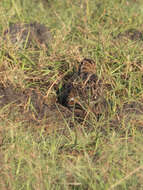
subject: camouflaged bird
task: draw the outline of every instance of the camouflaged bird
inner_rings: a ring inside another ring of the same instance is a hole
[[[94,113],[95,115],[99,115],[105,111],[105,107],[107,106],[104,95],[105,95],[103,82],[97,77],[96,70],[96,64],[93,60],[85,58],[86,59],[83,59],[79,65],[79,67],[76,75],[74,74],[70,79],[69,81],[66,77],[63,87],[58,95],[59,102],[63,105],[67,107],[72,111],[74,111],[74,115],[81,118],[84,118],[87,113],[87,111],[90,112]]]

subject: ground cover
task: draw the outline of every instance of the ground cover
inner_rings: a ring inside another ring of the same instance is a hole
[[[143,86],[142,82],[143,60],[143,27],[142,23],[143,15],[143,2],[139,0],[121,1],[103,0],[102,2],[93,0],[77,1],[72,0],[68,1],[45,0],[37,1],[1,0],[0,5],[0,190],[11,189],[17,190],[22,189],[67,189],[84,190],[137,189],[143,189],[142,181],[143,161],[142,145],[143,109]],[[45,32],[47,27],[49,33]]]

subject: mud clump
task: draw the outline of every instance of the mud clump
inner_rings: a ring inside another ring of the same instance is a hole
[[[12,86],[4,87],[1,83],[0,88],[0,108],[7,106],[9,110],[7,114],[12,114],[12,115],[17,112],[17,116],[16,116],[15,120],[20,120],[29,125],[29,123],[35,123],[36,127],[41,126],[42,122],[44,126],[44,127],[47,132],[53,132],[57,130],[65,134],[65,130],[66,132],[68,128],[67,126],[72,126],[71,117],[72,119],[72,113],[65,107],[59,104],[56,100],[55,98],[53,102],[49,100],[45,99],[43,95],[38,91],[33,89],[29,90],[23,92],[17,89],[17,90]]]
[[[129,39],[133,41],[141,41],[139,40],[143,41],[143,33],[135,29],[129,29],[125,31],[125,32],[118,34],[117,38],[124,38]]]
[[[9,28],[4,31],[4,40],[7,42],[9,42],[18,48],[28,47],[32,45],[34,43],[41,46],[41,45],[45,45],[47,47],[52,39],[52,35],[50,31],[45,25],[34,22],[35,23],[26,24],[20,23],[10,24]]]
[[[135,113],[137,115],[143,114],[143,103],[132,101],[133,102],[126,103],[123,105],[122,112],[125,113],[132,113],[130,114]]]

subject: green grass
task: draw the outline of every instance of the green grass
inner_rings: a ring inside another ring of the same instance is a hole
[[[143,99],[143,83],[142,79],[143,65],[143,56],[142,52],[143,44],[143,40],[132,40],[118,37],[119,33],[123,33],[129,29],[134,29],[143,32],[142,24],[143,16],[143,4],[142,0],[132,0],[128,1],[122,0],[103,0],[102,2],[99,0],[69,0],[71,1],[64,0],[60,1],[56,0],[43,1],[15,0],[0,0],[0,30],[2,35],[4,29],[8,27],[10,23],[22,22],[26,23],[36,21],[44,24],[50,28],[53,35],[54,39],[47,53],[42,48],[38,50],[29,49],[16,50],[13,46],[8,47],[4,44],[0,46],[0,81],[6,87],[12,85],[15,90],[28,91],[32,89],[36,89],[45,95],[49,92],[46,85],[58,83],[60,87],[62,86],[62,77],[66,72],[70,72],[84,58],[90,58],[96,62],[96,72],[99,78],[103,80],[105,84],[110,86],[111,90],[105,89],[105,99],[112,104],[106,121],[103,115],[98,122],[92,114],[89,120],[89,126],[83,125],[75,122],[74,131],[67,124],[68,135],[57,134],[56,130],[51,134],[47,134],[44,130],[45,125],[44,120],[38,125],[31,122],[26,123],[19,111],[20,108],[13,103],[7,105],[0,109],[0,150],[0,189],[3,190],[97,190],[126,190],[143,189],[143,153],[142,148],[143,140],[142,136],[143,116],[134,116],[132,120],[127,120],[125,112],[118,123],[118,108],[123,109],[124,104],[133,101],[142,103]],[[27,111],[31,105],[29,98],[24,106]],[[4,53],[8,51],[13,59],[9,59]],[[113,120],[113,124],[109,121]]]

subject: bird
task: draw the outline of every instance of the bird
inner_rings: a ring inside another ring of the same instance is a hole
[[[74,81],[73,80],[72,86],[73,86],[68,95],[67,102],[67,104],[70,109],[74,109],[75,115],[79,115],[80,112],[80,116],[85,117],[86,114],[87,116],[87,112],[94,113],[95,115],[99,115],[102,114],[107,106],[106,99],[105,101],[104,94],[105,96],[104,89],[104,85],[102,79],[101,81],[97,75],[97,71],[96,64],[94,60],[87,58],[85,58],[80,62],[78,70],[78,74]]]

